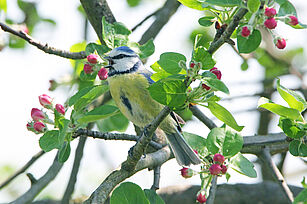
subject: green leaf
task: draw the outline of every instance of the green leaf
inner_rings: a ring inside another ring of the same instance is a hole
[[[260,0],[248,0],[247,2],[247,6],[250,13],[254,13],[257,12],[261,4]]]
[[[108,48],[113,49],[115,44],[114,45],[115,32],[112,24],[110,24],[107,22],[106,21],[104,16],[103,15],[102,22],[102,33],[103,39]]]
[[[115,33],[121,35],[127,35],[127,36],[131,34],[131,30],[126,27],[123,23],[120,22],[116,22],[113,24]]]
[[[212,4],[217,6],[226,7],[240,6],[242,1],[243,0],[206,0],[206,3]]]
[[[254,51],[258,48],[260,44],[262,39],[260,31],[256,29],[255,28],[249,37],[244,37],[239,33],[237,33],[237,46],[239,53],[250,53]]]
[[[87,105],[91,103],[98,97],[107,91],[108,91],[109,87],[105,85],[99,85],[92,88],[92,89],[77,100],[74,105],[74,109],[77,111],[79,111]]]
[[[158,60],[158,64],[167,72],[172,74],[176,74],[180,72],[182,68],[179,63],[182,61],[186,62],[186,57],[183,55],[179,53],[171,52],[167,52],[160,55],[160,59]]]
[[[244,60],[241,65],[241,69],[242,71],[246,71],[248,68],[249,67],[248,64],[247,60]]]
[[[165,203],[161,197],[154,191],[150,189],[144,189],[144,192],[146,196],[150,203],[151,204],[165,204]]]
[[[226,85],[220,80],[216,78],[205,78],[206,82],[207,82],[206,84],[210,87],[215,89],[219,91],[221,91],[227,94],[229,94],[229,91]]]
[[[205,27],[211,26],[214,22],[212,20],[216,17],[210,16],[207,16],[200,18],[198,21],[199,24]]]
[[[42,150],[46,152],[48,152],[54,149],[59,148],[61,147],[62,143],[59,143],[59,131],[57,130],[50,130],[52,131],[45,132],[43,136],[39,138],[39,144]]]
[[[222,106],[215,102],[208,102],[208,107],[212,114],[214,115],[220,120],[230,127],[238,131],[240,131],[245,127],[243,126],[239,126],[230,112]]]
[[[95,52],[96,51],[98,55],[102,58],[103,58],[104,54],[109,51],[110,51],[110,47],[109,49],[108,47],[104,45],[100,45],[95,43],[90,43],[86,45],[85,51],[87,56],[91,54],[94,54]]]
[[[102,119],[107,118],[114,115],[119,113],[119,109],[115,106],[109,105],[102,105],[85,114],[80,118],[78,120],[79,123],[87,123],[96,121]]]
[[[288,1],[289,0],[276,0],[276,2],[280,5]]]
[[[67,134],[68,127],[70,123],[70,120],[63,118],[62,117],[59,121],[59,131],[60,129],[59,135],[59,139],[58,137],[59,141],[57,142],[62,145],[65,139],[65,137]]]
[[[6,14],[7,10],[7,4],[6,0],[0,0],[0,10],[3,10]]]
[[[294,140],[290,142],[289,147],[289,151],[293,156],[297,156],[306,157],[307,155],[307,145],[298,140]]]
[[[294,6],[288,1],[285,1],[282,5],[281,3],[277,16],[283,16],[292,15],[297,16],[296,10]]]
[[[92,86],[90,87],[86,87],[82,89],[79,91],[68,100],[68,105],[71,106],[75,104],[78,100],[92,89],[96,86]]]
[[[183,135],[188,144],[192,147],[192,149],[196,150],[203,156],[208,154],[208,151],[206,145],[206,139],[198,135],[192,133],[184,132],[183,131]]]
[[[298,110],[291,108],[286,107],[281,105],[270,102],[269,99],[262,97],[261,97],[258,102],[258,107],[260,107],[268,110],[276,114],[284,117],[289,118],[293,120],[304,121],[303,117],[302,116]]]
[[[192,60],[197,61],[195,62],[200,62],[202,65],[202,69],[207,70],[213,68],[216,63],[215,62],[213,59],[211,54],[203,47],[197,47],[193,52]]]
[[[298,124],[294,122],[294,121],[287,118],[285,118],[281,117],[278,125],[283,131],[287,136],[296,139],[298,139],[302,137],[306,134],[306,132],[305,130],[300,128],[295,125]]]
[[[232,164],[231,168],[232,168],[236,171],[242,174],[252,178],[256,178],[257,176],[257,174],[254,168],[254,164],[251,162],[240,153],[239,152],[236,156],[231,159],[230,163]]]
[[[150,56],[155,52],[155,47],[153,41],[153,39],[150,39],[150,40],[145,43],[146,44],[140,45],[139,46],[140,52],[138,52],[138,54],[142,60],[143,59],[148,58]]]
[[[278,79],[277,82],[277,89],[282,98],[287,102],[290,107],[299,111],[300,112],[304,111],[306,109],[307,105],[307,104],[304,98],[302,97],[297,93],[280,85],[280,79]]]
[[[64,163],[69,158],[71,150],[70,145],[70,143],[69,142],[65,142],[62,147],[59,151],[58,158],[59,162]]]
[[[307,185],[305,180],[306,180],[305,176],[304,176],[302,181],[301,182],[301,186],[302,184],[303,188],[307,188]]]
[[[193,9],[200,10],[207,10],[207,8],[202,5],[205,5],[201,2],[197,0],[177,0],[181,3],[185,6],[186,6]]]
[[[171,107],[179,107],[183,105],[187,97],[186,92],[186,87],[182,79],[175,79],[168,77],[169,78],[162,79],[155,83],[151,85],[148,89],[152,98],[162,104]]]
[[[98,128],[100,132],[107,132],[116,131],[123,132],[127,129],[129,122],[129,121],[122,113],[118,113],[118,114],[110,116],[110,117],[100,120],[96,122]]]
[[[70,62],[75,71],[75,72],[78,76],[83,69],[84,64],[81,62],[84,60],[74,60],[70,59]],[[77,43],[71,46],[70,48],[70,52],[80,52],[85,50],[86,46],[86,42],[84,41],[80,43]]]
[[[293,25],[289,25],[293,28],[298,29],[306,29],[307,27],[307,25],[300,22],[298,24],[294,26]]]
[[[219,152],[223,154],[226,157],[231,157],[235,155],[242,149],[243,145],[243,137],[239,134],[235,132],[233,132],[224,128],[213,128],[208,135],[207,140],[207,147],[209,152],[213,154],[219,153]]]
[[[138,4],[142,1],[140,0],[127,0],[127,2],[130,7],[134,7],[138,5],[140,5]]]
[[[119,185],[113,192],[110,199],[110,204],[150,204],[150,203],[146,197],[146,196],[143,190],[137,185],[133,183],[129,182],[126,182]]]
[[[295,198],[293,204],[306,204],[307,202],[307,189],[303,189]]]

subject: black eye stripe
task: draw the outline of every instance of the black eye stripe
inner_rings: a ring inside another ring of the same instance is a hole
[[[127,57],[136,57],[136,55],[128,55],[124,54],[120,54],[118,55],[117,55],[113,57],[110,58],[115,59],[121,59]]]

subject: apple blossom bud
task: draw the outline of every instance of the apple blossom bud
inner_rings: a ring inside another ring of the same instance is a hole
[[[58,84],[55,80],[51,79],[50,81],[49,79],[49,83],[50,85],[48,90],[51,91],[53,91],[57,88]]]
[[[206,200],[206,196],[205,191],[199,191],[197,195],[197,199],[196,200],[200,203],[205,203],[207,199]]]
[[[190,64],[190,68],[194,68],[195,64],[196,63],[191,62]]]
[[[250,34],[251,33],[248,27],[246,26],[244,26],[241,31],[241,35],[244,37],[248,37]]]
[[[220,162],[218,163],[223,164],[225,160],[225,157],[222,155],[217,153],[217,154],[214,155],[213,160],[215,162]]]
[[[284,49],[286,46],[286,40],[283,38],[278,38],[274,41],[276,41],[275,44],[278,49]]]
[[[39,96],[39,101],[42,106],[49,109],[52,107],[52,98],[45,94],[43,94]]]
[[[205,84],[202,84],[202,88],[208,90],[206,91],[210,90],[210,87]]]
[[[28,131],[33,131],[34,130],[33,125],[33,121],[29,122],[26,124],[26,126]]]
[[[99,78],[102,80],[106,80],[108,77],[108,72],[105,68],[101,68],[98,73]]]
[[[220,70],[217,69],[219,68],[214,67],[213,68],[209,70],[211,72],[216,75],[217,79],[219,79],[220,80],[222,75]]]
[[[265,16],[266,16],[270,18],[274,17],[277,13],[275,9],[273,8],[266,8],[265,10],[265,14],[264,12]]]
[[[35,131],[40,132],[40,133],[44,132],[46,128],[45,124],[39,121],[35,122],[33,126]]]
[[[45,119],[46,117],[43,111],[40,110],[36,108],[32,108],[31,112],[31,116],[34,121],[37,121]]]
[[[271,18],[267,19],[264,23],[264,24],[268,29],[272,29],[276,28],[277,24],[277,22],[274,18]]]
[[[221,170],[222,174],[226,174],[227,170],[227,167],[225,165],[221,165],[222,170],[221,168]]]
[[[297,17],[295,16],[288,16],[286,20],[287,24],[294,26],[298,24],[299,23]]]
[[[194,149],[193,150],[195,154],[198,154],[198,151]]]
[[[84,73],[89,74],[93,72],[92,66],[88,64],[84,64],[83,71],[84,69]]]
[[[194,175],[194,171],[192,169],[183,167],[180,171],[181,171],[181,173],[182,177],[186,178],[190,178]]]
[[[89,62],[93,64],[96,64],[98,60],[98,55],[94,54],[91,54],[87,56],[88,63]]]
[[[65,110],[64,106],[60,104],[56,104],[55,107],[55,108],[60,114],[65,115]]]
[[[221,173],[222,167],[218,164],[212,164],[209,169],[210,173],[210,174],[215,175],[217,175]]]

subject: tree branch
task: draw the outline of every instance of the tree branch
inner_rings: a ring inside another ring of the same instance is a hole
[[[169,20],[173,14],[175,14],[178,8],[181,4],[176,0],[167,0],[163,7],[159,9],[157,13],[155,14],[156,18],[154,22],[152,24],[144,33],[139,42],[140,44],[144,44],[145,43],[152,38],[154,39],[158,34],[164,26]]]
[[[82,59],[86,58],[86,55],[84,51],[80,52],[70,52],[58,49],[50,46],[46,43],[44,44],[34,39],[23,31],[17,31],[4,24],[0,22],[0,26],[2,29],[3,30],[21,38],[25,40],[32,45],[45,52],[46,53],[55,55],[66,58],[71,59]]]
[[[16,200],[11,202],[11,204],[19,204],[30,203],[41,191],[44,187],[45,187],[54,179],[61,169],[63,165],[63,163],[58,162],[57,159],[58,154],[57,154],[52,164],[49,168],[47,172],[39,179],[37,181],[35,184],[31,185],[31,188]]]
[[[217,188],[217,176],[215,176],[217,175],[213,176],[213,178],[211,182],[211,186],[209,192],[209,196],[206,203],[209,204],[214,204],[215,196]]]
[[[81,160],[83,156],[83,152],[85,144],[87,138],[85,137],[80,137],[78,145],[75,152],[75,156],[72,170],[71,172],[69,181],[63,196],[62,200],[62,204],[68,204],[70,200],[74,190],[76,181],[77,181],[77,174],[78,174],[81,161]]]
[[[46,152],[43,151],[41,151],[39,152],[32,157],[23,167],[16,172],[15,173],[15,174],[10,177],[0,185],[0,189],[1,189],[7,185],[12,181],[19,175],[23,173],[33,164]]]
[[[264,162],[267,166],[272,175],[277,182],[281,188],[284,194],[286,195],[288,203],[291,204],[294,200],[293,195],[281,173],[280,172],[272,159],[270,152],[270,150],[267,146],[266,148],[264,148],[260,157]]]
[[[202,122],[210,129],[212,129],[217,127],[216,124],[205,115],[204,114],[197,106],[190,105],[189,108],[195,117],[199,119]]]
[[[86,137],[91,137],[95,139],[114,140],[121,140],[134,141],[138,141],[139,137],[135,135],[131,135],[123,133],[104,133],[97,131],[93,131],[85,129],[78,129],[75,133],[74,138],[81,136]],[[152,141],[150,141],[149,144],[150,145],[156,149],[161,149],[163,146],[160,144],[156,142]]]

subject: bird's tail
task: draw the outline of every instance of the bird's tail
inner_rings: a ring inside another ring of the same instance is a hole
[[[177,161],[179,165],[184,166],[189,166],[190,164],[194,164],[194,165],[202,163],[199,157],[187,143],[181,133],[175,128],[176,132],[170,133],[165,133],[168,141],[174,154]]]

